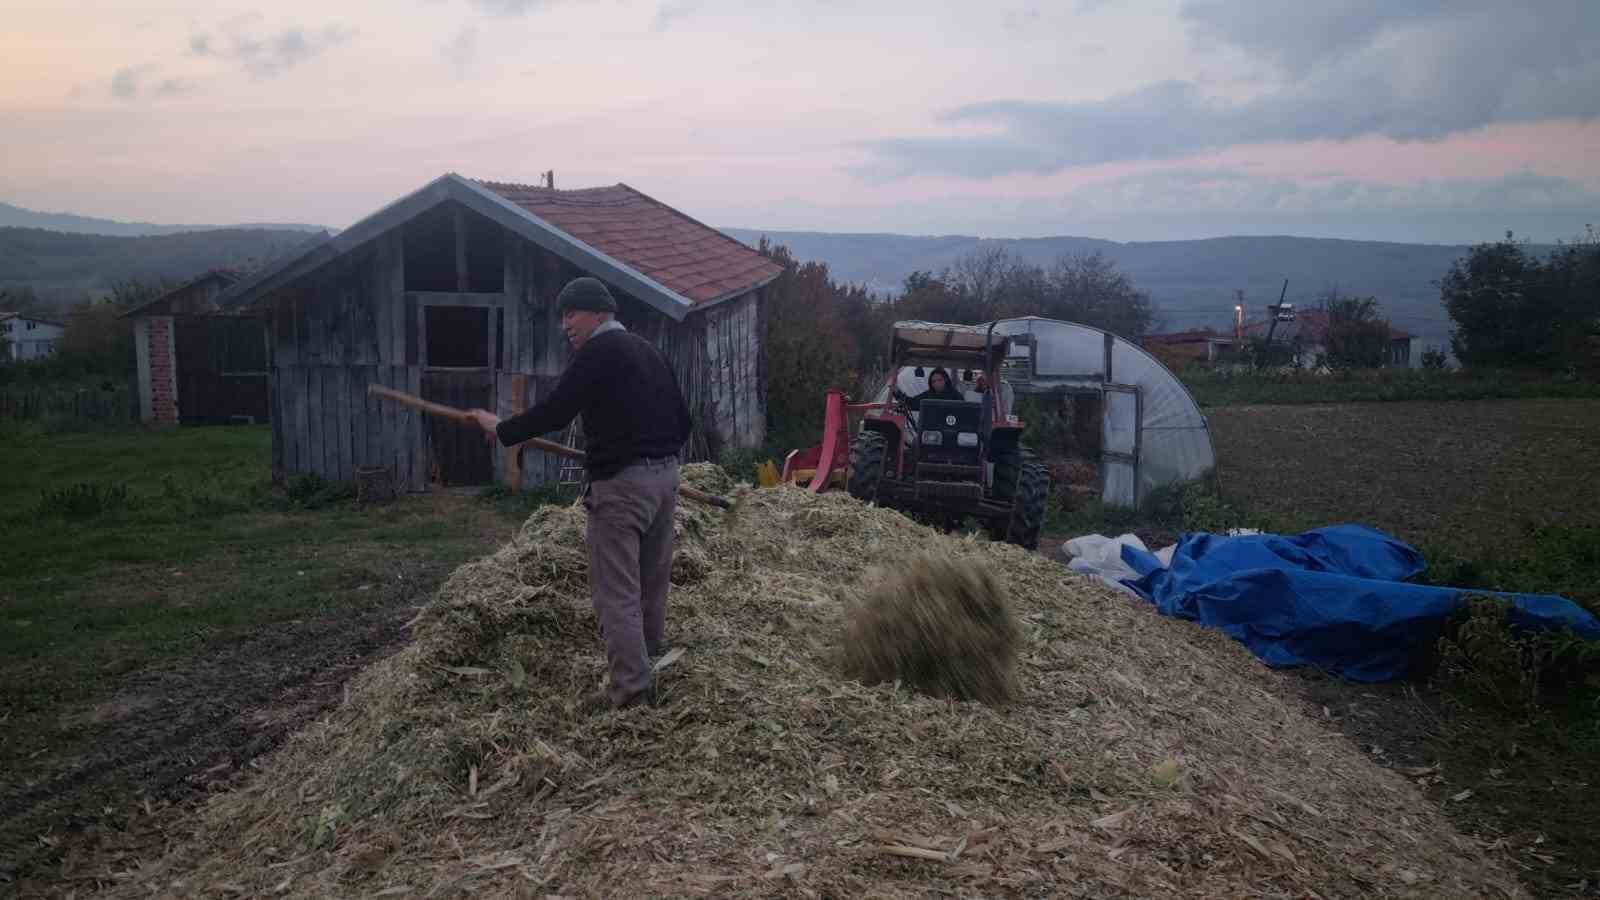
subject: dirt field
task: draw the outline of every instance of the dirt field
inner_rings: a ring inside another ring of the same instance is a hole
[[[1243,406],[1208,409],[1224,496],[1297,529],[1355,520],[1382,529],[1423,548],[1448,547],[1457,552],[1487,553],[1531,549],[1530,526],[1554,524],[1600,526],[1600,485],[1594,476],[1600,463],[1600,400],[1538,399],[1476,402],[1363,404],[1332,406]]]
[[[1341,522],[1362,522],[1388,531],[1422,548],[1436,567],[1451,554],[1476,561],[1449,574],[1479,573],[1507,590],[1550,590],[1593,605],[1600,564],[1593,556],[1593,529],[1600,526],[1600,490],[1594,477],[1600,464],[1600,400],[1536,399],[1474,402],[1232,407],[1209,409],[1225,497],[1291,531]],[[1323,719],[1388,766],[1417,773],[1415,783],[1442,806],[1462,831],[1480,836],[1492,852],[1503,853],[1535,894],[1548,897],[1600,896],[1600,848],[1593,840],[1600,790],[1593,766],[1600,753],[1600,715],[1586,708],[1521,719],[1466,705],[1428,683],[1356,685],[1306,672],[1285,672],[1285,688],[1300,693],[1310,713]],[[1588,543],[1551,546],[1555,534],[1589,534]]]

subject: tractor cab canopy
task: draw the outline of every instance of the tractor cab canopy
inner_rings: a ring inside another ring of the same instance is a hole
[[[942,366],[988,370],[992,361],[997,364],[1006,354],[1009,343],[1008,335],[992,335],[989,325],[975,326],[914,321],[901,321],[894,324],[891,351],[891,364],[897,366]]]
[[[899,321],[893,327],[890,363],[895,369],[895,386],[904,393],[914,396],[928,388],[928,377],[935,368],[943,368],[949,375],[954,385],[969,401],[978,402],[977,377],[1001,367],[1010,349],[1010,339],[1007,335],[992,336],[988,325],[977,326],[916,321]],[[1002,384],[1004,409],[1010,409],[1010,389]],[[888,390],[886,385],[874,399],[879,402],[887,400]]]

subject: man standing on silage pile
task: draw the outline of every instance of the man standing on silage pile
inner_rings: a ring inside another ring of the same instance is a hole
[[[592,602],[605,640],[610,672],[607,699],[614,708],[656,703],[656,691],[648,658],[661,653],[672,560],[674,512],[679,481],[677,453],[688,438],[691,426],[688,408],[668,362],[650,342],[629,332],[614,318],[618,305],[601,280],[582,276],[568,283],[558,295],[558,314],[575,353],[550,396],[505,421],[484,409],[471,410],[474,421],[506,447],[561,429],[581,414],[586,440],[586,507]]]

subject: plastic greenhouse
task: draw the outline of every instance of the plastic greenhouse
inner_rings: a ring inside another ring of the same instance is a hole
[[[1011,346],[1002,371],[1007,382],[1018,395],[1094,395],[1099,397],[1101,497],[1106,504],[1127,507],[1139,506],[1155,489],[1212,474],[1217,462],[1207,423],[1191,394],[1172,372],[1139,346],[1110,333],[1076,323],[1031,317],[996,321],[985,327],[996,344],[1002,336],[1011,337]]]

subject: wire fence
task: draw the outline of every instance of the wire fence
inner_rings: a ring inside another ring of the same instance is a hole
[[[12,385],[0,388],[0,420],[41,421],[63,424],[131,424],[139,420],[132,387],[124,382],[91,386]]]

